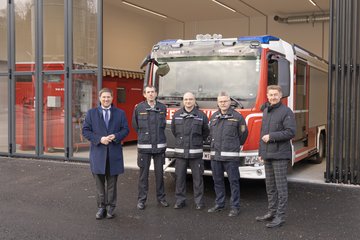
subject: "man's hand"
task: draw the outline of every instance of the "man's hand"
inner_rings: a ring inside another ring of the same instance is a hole
[[[112,135],[105,136],[101,138],[101,143],[105,145],[107,145],[115,139],[115,135],[114,134],[110,134]]]
[[[106,137],[111,141],[113,141],[115,139],[115,135],[113,134],[109,135]]]
[[[262,138],[262,142],[263,141],[266,143],[268,143],[270,139],[270,137],[268,133],[266,136],[265,134]]]
[[[107,136],[105,136],[101,138],[101,143],[105,145],[108,145],[112,140],[108,138],[110,137]]]

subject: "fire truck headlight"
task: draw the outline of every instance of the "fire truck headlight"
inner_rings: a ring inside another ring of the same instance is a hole
[[[245,158],[245,165],[254,165],[255,167],[262,166],[264,164],[262,159],[261,161],[260,158],[257,156],[248,156],[246,157]]]

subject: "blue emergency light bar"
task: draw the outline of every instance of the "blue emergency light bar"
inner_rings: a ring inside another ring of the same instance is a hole
[[[169,39],[165,40],[159,41],[159,44],[172,44],[177,42],[177,39]]]
[[[269,35],[265,35],[263,36],[252,36],[240,37],[239,36],[238,41],[258,41],[263,44],[269,44],[270,41],[279,41],[280,39],[276,37]]]

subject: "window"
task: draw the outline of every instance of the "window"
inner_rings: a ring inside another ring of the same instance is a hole
[[[118,104],[123,103],[127,102],[126,101],[126,89],[124,88],[117,88],[117,102]]]

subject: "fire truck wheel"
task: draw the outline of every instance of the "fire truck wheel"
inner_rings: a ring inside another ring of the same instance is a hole
[[[319,152],[313,157],[309,160],[313,163],[318,164],[322,163],[322,162],[325,158],[325,134],[322,133],[320,136],[319,141]]]

